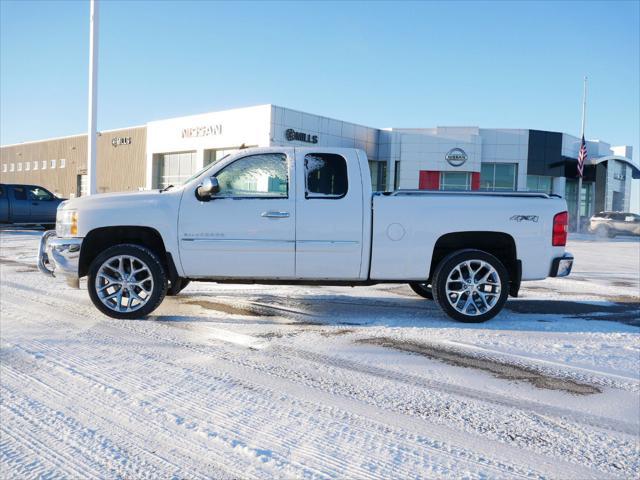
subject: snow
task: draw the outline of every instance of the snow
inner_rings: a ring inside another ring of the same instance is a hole
[[[632,478],[640,475],[640,242],[629,237],[594,241],[589,235],[571,237],[568,248],[577,258],[572,277],[525,283],[519,299],[510,299],[504,312],[486,324],[457,324],[440,313],[433,303],[417,297],[405,284],[355,288],[191,284],[179,296],[169,298],[146,320],[118,321],[102,316],[91,304],[83,281],[79,291],[39,274],[34,263],[40,231],[4,229],[0,236],[0,478],[451,478]]]

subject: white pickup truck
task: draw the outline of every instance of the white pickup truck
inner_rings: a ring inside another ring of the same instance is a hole
[[[435,301],[452,319],[477,323],[494,317],[503,307],[508,295],[517,296],[521,281],[569,275],[574,258],[565,252],[568,219],[565,200],[543,194],[527,193],[401,191],[372,194],[367,156],[362,150],[341,148],[270,148],[245,149],[206,167],[179,186],[145,192],[95,195],[66,201],[58,208],[56,230],[44,233],[37,262],[41,272],[65,279],[77,288],[80,278],[86,276],[90,298],[98,309],[115,319],[144,317],[156,309],[166,295],[176,295],[190,281],[242,283],[340,285],[370,285],[378,283],[409,283],[417,294]]]

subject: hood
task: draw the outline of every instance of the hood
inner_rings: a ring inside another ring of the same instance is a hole
[[[73,209],[81,210],[88,209],[93,209],[116,208],[126,205],[135,204],[140,207],[155,205],[160,198],[168,199],[175,196],[181,189],[173,189],[162,193],[158,190],[147,191],[127,192],[97,194],[89,196],[80,197],[66,200],[60,204],[59,208],[64,210]]]

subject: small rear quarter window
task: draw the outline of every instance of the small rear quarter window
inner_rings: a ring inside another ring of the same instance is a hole
[[[348,185],[347,166],[345,158],[341,155],[329,153],[320,153],[316,154],[306,154],[305,159],[306,198],[341,198],[345,196],[348,190]]]

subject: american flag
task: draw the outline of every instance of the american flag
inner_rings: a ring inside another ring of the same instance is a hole
[[[584,168],[584,164],[587,157],[587,151],[584,136],[583,134],[581,141],[581,145],[579,151],[578,159],[577,162],[577,166],[578,176],[582,178],[583,176]]]

